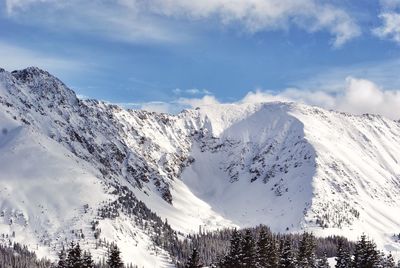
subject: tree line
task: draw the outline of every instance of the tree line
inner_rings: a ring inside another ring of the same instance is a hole
[[[345,238],[336,236],[325,238],[316,238],[312,233],[294,234],[275,234],[268,227],[261,225],[256,227],[239,230],[233,229],[226,229],[210,232],[201,232],[195,235],[188,235],[186,239],[180,240],[175,245],[174,252],[170,252],[177,268],[219,267],[224,268],[329,268],[328,257],[335,257],[336,261],[335,268],[400,268],[400,262],[396,265],[393,257],[390,253],[386,255],[378,250],[375,243],[364,235],[355,243],[349,241]],[[58,261],[52,263],[46,259],[38,259],[34,253],[17,243],[6,246],[0,246],[0,267],[9,268],[123,268],[136,268],[136,265],[123,263],[119,249],[115,243],[110,243],[104,257],[99,261],[94,261],[90,251],[82,250],[79,243],[71,242],[67,248],[62,248],[58,255]]]
[[[118,247],[115,243],[111,243],[107,251],[106,260],[104,258],[100,261],[95,263],[90,252],[85,250],[83,252],[80,247],[79,243],[75,243],[71,242],[68,249],[62,249],[59,254],[59,259],[57,263],[54,267],[57,268],[136,268],[138,267],[131,264],[125,265],[124,264],[120,255],[120,251]]]
[[[229,251],[216,263],[211,265],[211,267],[232,268],[330,268],[326,252],[318,256],[316,254],[316,243],[317,239],[310,233],[304,232],[299,241],[292,240],[290,236],[282,236],[271,233],[268,228],[262,228],[257,234],[251,229],[246,229],[244,233],[234,230],[231,235]],[[391,253],[387,255],[377,249],[376,244],[371,240],[367,239],[366,235],[362,235],[359,241],[356,242],[353,249],[349,245],[348,241],[344,238],[338,239],[335,258],[336,262],[335,268],[400,268],[400,262],[396,265],[393,257]],[[194,248],[191,255],[186,263],[185,268],[197,268],[205,265],[198,252],[197,248]]]

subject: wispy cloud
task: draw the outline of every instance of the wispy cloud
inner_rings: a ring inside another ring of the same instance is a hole
[[[184,89],[177,88],[173,90],[173,93],[177,95],[186,95],[184,94],[191,95],[211,95],[212,93],[212,92],[206,89],[196,89],[198,88]]]
[[[381,23],[379,27],[372,29],[372,33],[379,38],[384,39],[390,40],[396,42],[400,44],[400,4],[400,0],[380,0],[380,6],[381,10],[379,16]]]
[[[6,6],[8,17],[15,20],[19,23],[34,24],[54,30],[70,31],[84,34],[90,36],[97,36],[108,40],[132,43],[168,43],[181,42],[190,38],[184,31],[180,31],[171,26],[173,23],[162,18],[151,14],[142,9],[135,1],[116,0],[108,1],[96,1],[72,0],[68,1],[56,0],[6,0]],[[63,18],[61,24],[59,18]]]
[[[311,32],[325,30],[331,33],[334,37],[333,46],[340,46],[349,40],[359,35],[360,31],[359,27],[346,11],[331,4],[326,4],[321,1],[307,0],[244,0],[240,1],[226,0],[189,1],[183,0],[151,0],[149,5],[153,11],[166,16],[181,17],[192,19],[203,19],[217,17],[222,24],[227,25],[238,23],[244,26],[244,29],[250,32],[258,32],[268,30],[286,29],[293,25]]]
[[[25,68],[29,66],[36,66],[53,72],[66,71],[76,71],[84,67],[84,63],[77,61],[69,59],[53,56],[36,51],[23,47],[8,43],[2,42],[0,40],[0,57],[1,61],[0,63],[2,67],[8,70],[12,70]]]
[[[273,30],[285,30],[293,26],[298,27],[308,32],[327,31],[333,36],[332,44],[337,48],[361,33],[360,28],[352,17],[342,8],[333,4],[328,4],[324,1],[310,0],[208,0],[198,1],[176,0],[150,0],[146,1],[134,0],[95,1],[72,0],[68,2],[53,0],[6,0],[8,14],[16,16],[40,5],[40,10],[37,14],[36,19],[48,24],[55,23],[59,26],[65,26],[74,27],[89,32],[107,35],[112,38],[131,41],[149,40],[162,41],[169,41],[185,38],[184,34],[180,31],[172,30],[164,18],[192,21],[217,21],[223,26],[240,25],[242,29],[250,33]],[[61,11],[64,15],[62,25],[55,18]],[[52,10],[43,16],[46,9]]]
[[[331,67],[324,69],[317,70],[313,69],[310,75],[303,79],[291,81],[290,84],[301,89],[310,90],[319,90],[331,92],[338,92],[342,91],[344,86],[343,83],[347,77],[363,77],[376,83],[385,88],[392,89],[397,88],[400,83],[400,77],[397,70],[400,68],[400,58],[394,58],[394,59],[364,62],[335,67]]]
[[[391,40],[400,44],[400,13],[392,12],[386,12],[388,13],[383,13],[379,16],[382,21],[382,25],[381,26],[374,29],[373,32],[374,34],[383,39],[387,39]]]

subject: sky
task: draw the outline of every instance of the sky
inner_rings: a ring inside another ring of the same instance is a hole
[[[187,106],[206,105],[212,103],[276,101],[294,101],[352,113],[378,113],[393,119],[400,119],[400,0],[190,0],[11,0],[0,0],[0,66],[10,71],[35,65],[46,70],[60,78],[82,98],[94,98],[129,107],[174,113]]]

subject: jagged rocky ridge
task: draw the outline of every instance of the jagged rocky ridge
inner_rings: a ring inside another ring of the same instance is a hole
[[[45,252],[49,249],[54,252],[64,240],[78,239],[82,236],[93,236],[93,244],[86,247],[98,247],[100,239],[119,240],[122,250],[135,242],[137,249],[136,257],[155,251],[141,263],[167,266],[170,261],[168,254],[159,246],[152,247],[155,235],[166,218],[174,230],[186,233],[202,228],[213,229],[224,226],[254,226],[260,223],[268,224],[274,231],[293,232],[309,229],[320,235],[341,234],[354,239],[362,232],[370,233],[381,247],[392,250],[400,247],[391,234],[399,232],[400,193],[400,126],[397,122],[373,115],[356,116],[290,103],[244,104],[216,105],[184,111],[177,115],[128,110],[96,100],[81,100],[59,80],[45,71],[32,67],[24,70],[11,72],[0,70],[0,96],[1,126],[0,147],[3,172],[1,176],[1,233],[16,232],[15,239]],[[34,156],[18,161],[38,161],[36,166],[18,169],[15,161],[28,154],[42,154],[43,161]],[[67,198],[58,192],[67,188],[65,195],[76,195],[76,200],[65,200],[63,206],[57,205]],[[38,187],[46,188],[44,196],[32,197]],[[16,187],[23,182],[26,196],[16,193]],[[69,163],[59,167],[60,161]],[[54,150],[61,153],[53,156]],[[36,175],[36,168],[42,171]]]

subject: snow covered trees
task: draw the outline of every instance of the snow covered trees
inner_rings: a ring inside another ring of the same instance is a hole
[[[335,268],[400,268],[396,266],[392,254],[386,256],[381,252],[377,250],[374,242],[367,239],[365,235],[361,236],[360,240],[355,244],[342,237],[332,237],[331,240],[317,239],[310,233],[305,232],[301,235],[289,235],[273,234],[265,225],[258,228],[239,231],[235,229],[232,233],[230,248],[228,253],[221,262],[220,267],[229,267],[242,268],[246,267],[263,268],[329,268],[328,257],[336,256],[336,263]],[[330,250],[330,245],[334,241],[336,248],[334,252]],[[329,249],[330,255],[325,252],[320,249]],[[319,244],[318,255],[316,255],[317,249],[317,240]]]
[[[274,234],[265,225],[241,230],[224,229],[212,232],[206,232],[190,237],[190,240],[178,240],[175,255],[170,255],[175,258],[177,268],[197,268],[205,266],[209,267],[234,268],[329,268],[328,258],[336,257],[336,263],[335,268],[400,268],[396,266],[393,256],[389,254],[385,255],[377,249],[375,243],[369,240],[364,234],[356,244],[342,237],[316,238],[310,233],[296,234]],[[23,268],[27,267],[38,268],[48,268],[52,267],[61,268],[110,268],[137,267],[132,265],[124,266],[118,247],[114,244],[105,244],[109,249],[106,258],[99,262],[94,263],[90,252],[82,250],[79,244],[71,243],[69,248],[60,250],[58,262],[52,263],[48,261],[38,261],[31,257],[33,253],[24,250],[19,246],[14,246],[16,254],[12,254],[11,250],[0,247],[0,267]],[[209,255],[209,249],[220,252],[214,255]],[[332,244],[336,248],[332,251]],[[179,255],[182,259],[178,263]]]
[[[107,264],[108,264],[110,268],[123,268],[124,266],[124,265],[120,256],[120,252],[119,249],[116,244],[111,244],[108,255]]]
[[[91,253],[88,251],[82,251],[79,244],[76,244],[72,242],[66,252],[63,248],[59,254],[59,260],[56,267],[59,268],[93,268],[97,267],[101,268],[106,266],[97,264],[94,263]],[[119,249],[115,244],[111,244],[108,253],[107,264],[106,268],[123,268],[124,265],[121,259]]]
[[[88,251],[84,251],[82,261],[82,268],[92,268],[96,267],[94,266],[94,262],[92,258],[91,253]]]
[[[298,251],[297,260],[297,264],[299,267],[308,268],[314,268],[316,260],[315,259],[315,252],[314,254],[315,246],[315,240],[314,236],[310,233],[305,232],[302,236],[299,247]]]
[[[389,268],[400,268],[400,266],[396,266],[394,259],[391,253],[389,253],[388,256],[384,257],[383,262],[383,263],[382,267]]]
[[[341,239],[338,241],[337,252],[336,263],[335,268],[350,268],[352,267],[352,263],[350,253],[348,247],[346,247],[346,246],[343,239]]]
[[[328,262],[326,254],[324,254],[321,259],[318,260],[317,263],[316,267],[319,268],[330,268],[330,266]]]
[[[3,245],[5,244],[0,244],[0,268],[6,268],[10,267],[15,268],[50,268],[52,264],[49,260],[43,259],[38,259],[35,253],[29,251],[26,246],[23,246],[17,243],[12,244],[10,241],[6,242],[9,246]]]
[[[353,267],[368,268],[373,268],[378,267],[380,260],[380,255],[378,251],[377,252],[375,243],[367,239],[365,235],[362,235],[360,240],[357,242],[354,254]]]
[[[92,259],[91,253],[88,251],[82,251],[79,244],[74,244],[72,241],[66,253],[64,248],[60,251],[59,256],[59,260],[57,266],[57,268],[93,268],[95,267],[94,262]]]
[[[247,229],[243,238],[241,247],[242,251],[242,267],[251,268],[256,266],[256,262],[257,260],[255,244],[253,237],[253,236],[250,229]]]
[[[259,234],[259,238],[257,244],[257,263],[258,267],[263,268],[277,268],[278,264],[279,258],[277,250],[277,243],[275,239],[271,233],[266,227],[262,227]]]
[[[185,267],[186,268],[199,268],[203,266],[200,263],[199,255],[197,250],[195,247],[192,252],[192,254],[187,263]]]
[[[236,267],[240,268],[244,267],[271,268],[295,268],[299,267],[304,268],[315,268],[316,264],[314,251],[315,249],[315,244],[314,237],[308,233],[303,234],[297,254],[293,246],[293,243],[289,236],[280,236],[279,239],[279,249],[278,249],[276,237],[265,227],[261,227],[258,235],[250,229],[246,229],[244,235],[236,230],[233,230],[230,249],[228,253],[223,259],[220,265],[222,267]],[[324,263],[322,260],[322,264],[325,264],[326,258]]]
[[[81,250],[79,244],[74,244],[72,241],[68,250],[66,262],[67,266],[65,267],[70,268],[80,268],[82,265]]]
[[[240,233],[235,229],[232,234],[230,248],[228,255],[225,256],[221,263],[221,267],[227,267],[225,268],[232,267],[241,267],[242,257],[243,257],[242,250],[242,237]]]
[[[292,244],[290,239],[286,238],[286,239],[280,241],[280,255],[278,268],[296,268],[295,258],[294,255],[292,247]]]

